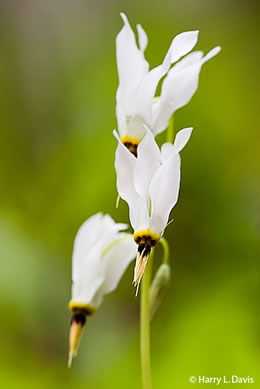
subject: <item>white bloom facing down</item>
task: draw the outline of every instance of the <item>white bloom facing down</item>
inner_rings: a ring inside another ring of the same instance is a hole
[[[216,47],[203,57],[202,51],[194,52],[185,57],[170,69],[171,65],[176,62],[191,51],[197,42],[198,36],[198,31],[190,31],[181,33],[174,38],[166,55],[162,64],[149,71],[149,65],[144,56],[144,52],[148,43],[148,39],[145,32],[141,26],[137,25],[138,38],[139,48],[138,48],[135,37],[127,18],[125,14],[121,14],[124,24],[116,39],[116,52],[119,81],[116,98],[116,112],[118,124],[118,130],[124,144],[134,144],[136,149],[145,132],[144,125],[147,125],[155,135],[163,131],[168,125],[169,120],[173,113],[179,108],[187,104],[195,92],[198,86],[199,75],[202,65],[220,51],[220,47]],[[159,80],[167,74],[162,84],[161,95],[155,102],[155,93]]]
[[[72,289],[72,298],[69,306],[72,311],[81,309],[88,314],[93,313],[101,304],[105,295],[113,291],[117,286],[128,265],[136,257],[136,246],[130,234],[119,231],[127,229],[127,225],[115,223],[113,219],[108,215],[103,215],[102,213],[98,213],[87,220],[80,228],[75,239],[73,252],[72,275],[73,282]]]
[[[115,223],[113,219],[108,215],[98,213],[88,219],[80,228],[75,239],[73,252],[72,275],[73,284],[72,287],[72,298],[69,304],[69,308],[73,313],[70,330],[68,366],[71,367],[72,361],[76,355],[80,340],[87,316],[93,314],[103,301],[103,297],[114,290],[117,286],[128,265],[136,257],[136,246],[131,234],[119,231],[127,229],[127,225]]]
[[[160,150],[151,131],[146,126],[146,133],[138,147],[136,158],[133,154],[120,140],[116,131],[113,132],[118,141],[116,153],[115,164],[117,175],[117,187],[120,197],[128,203],[129,207],[130,222],[134,230],[134,239],[138,247],[136,263],[134,274],[134,283],[138,291],[138,287],[151,251],[151,248],[158,243],[166,227],[171,210],[175,205],[178,198],[180,183],[180,158],[179,153],[188,141],[191,134],[192,128],[187,128],[180,131],[176,136],[174,144],[169,143],[165,143]]]
[[[115,165],[117,176],[117,187],[120,197],[128,203],[129,207],[130,221],[135,233],[134,236],[138,244],[137,238],[147,231],[146,235],[151,233],[155,240],[159,240],[162,235],[167,224],[170,212],[177,202],[180,184],[180,158],[179,153],[187,143],[192,132],[192,128],[187,128],[182,130],[177,133],[174,144],[169,143],[165,143],[160,150],[151,131],[147,128],[146,133],[137,150],[137,158],[122,144],[115,130],[114,133],[118,140],[118,144],[116,152]]]

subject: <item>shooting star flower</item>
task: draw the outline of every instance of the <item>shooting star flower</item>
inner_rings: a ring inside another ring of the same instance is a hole
[[[128,225],[115,223],[109,215],[105,215],[98,213],[87,220],[80,228],[75,238],[72,261],[72,298],[68,305],[73,314],[70,332],[70,344],[68,365],[71,366],[72,360],[76,355],[77,350],[80,338],[87,316],[92,315],[101,304],[105,295],[113,291],[117,286],[128,265],[136,257],[136,247],[132,235],[121,231],[126,229]]]
[[[123,144],[115,130],[114,135],[118,140],[118,144],[116,152],[115,167],[117,174],[117,187],[120,197],[128,203],[130,221],[134,231],[134,239],[138,247],[138,251],[134,275],[134,284],[138,286],[142,276],[152,247],[158,243],[167,225],[170,212],[177,202],[180,184],[180,158],[179,153],[187,143],[191,134],[192,128],[187,128],[182,130],[177,133],[174,144],[169,143],[165,143],[160,150],[151,131],[146,127],[146,133],[137,150],[137,157],[134,156]]]
[[[190,52],[196,44],[198,39],[198,31],[189,31],[181,33],[174,38],[164,59],[162,64],[149,71],[149,65],[144,56],[144,52],[147,46],[148,40],[147,36],[141,25],[137,25],[138,39],[139,49],[137,45],[134,33],[125,14],[121,13],[124,25],[116,38],[116,53],[119,81],[116,97],[116,113],[118,125],[118,129],[122,143],[134,154],[136,155],[138,145],[145,134],[144,124],[148,126],[154,135],[164,131],[168,125],[170,118],[175,111],[188,103],[197,89],[200,71],[203,64],[213,57],[220,51],[220,47],[216,47],[203,57],[203,53],[200,51],[193,52],[182,59],[181,58]],[[161,91],[161,97],[155,97],[156,90],[159,82],[165,75],[167,75],[163,81]],[[173,63],[177,63],[171,69],[170,68]]]

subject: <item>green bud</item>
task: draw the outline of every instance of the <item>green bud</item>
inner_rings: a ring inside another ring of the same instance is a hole
[[[149,295],[150,303],[150,319],[152,318],[157,309],[161,303],[164,296],[170,280],[170,271],[171,273],[170,266],[167,264],[162,264],[157,271],[150,287]]]

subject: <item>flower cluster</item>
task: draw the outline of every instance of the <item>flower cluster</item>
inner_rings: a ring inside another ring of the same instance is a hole
[[[103,301],[103,297],[115,289],[129,263],[136,257],[136,263],[134,271],[134,284],[138,288],[152,249],[160,241],[168,222],[170,213],[178,199],[180,184],[180,152],[189,140],[192,131],[191,127],[183,129],[177,133],[174,143],[166,142],[159,148],[154,137],[166,129],[174,112],[188,103],[197,89],[200,71],[203,64],[220,52],[220,47],[215,47],[204,56],[201,51],[190,52],[198,41],[198,31],[183,32],[173,39],[162,63],[150,71],[144,54],[148,41],[147,35],[141,26],[137,24],[138,44],[126,16],[121,14],[124,24],[116,39],[116,53],[119,81],[116,97],[116,113],[119,131],[113,130],[118,142],[115,159],[115,168],[117,176],[117,188],[119,196],[129,205],[129,217],[133,230],[133,234],[126,233],[127,225],[115,223],[110,216],[99,213],[91,217],[82,225],[77,234],[74,245],[72,271],[72,298],[68,306],[73,313],[70,338],[69,366],[76,353],[79,341],[87,316],[93,314]],[[162,80],[160,96],[155,96],[160,80]]]
[[[122,141],[129,149],[135,153],[138,145],[145,134],[145,126],[146,124],[155,136],[165,130],[169,123],[169,121],[174,112],[188,103],[196,91],[198,86],[199,76],[202,65],[217,54],[220,50],[219,46],[214,48],[204,56],[202,51],[195,51],[186,56],[193,48],[196,44],[198,39],[198,31],[190,31],[181,33],[174,38],[164,59],[161,65],[149,71],[149,65],[144,56],[144,52],[147,46],[148,40],[146,33],[140,25],[137,25],[139,49],[137,45],[134,33],[130,26],[126,15],[120,14],[124,22],[124,26],[117,36],[116,41],[116,51],[119,80],[119,84],[116,96],[116,111],[118,126],[118,130]],[[166,74],[161,89],[161,95],[158,97],[154,96],[159,82]],[[172,68],[171,64],[175,64]]]

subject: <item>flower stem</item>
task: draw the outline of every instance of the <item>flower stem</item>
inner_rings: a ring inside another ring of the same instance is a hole
[[[174,137],[174,120],[173,115],[170,119],[168,129],[167,127],[166,140],[168,142],[173,143]]]
[[[150,305],[149,292],[151,277],[152,267],[153,249],[148,260],[141,284],[141,294],[140,317],[140,340],[141,362],[143,389],[151,389],[152,387],[151,371],[150,352]]]
[[[169,246],[167,241],[163,236],[160,240],[160,244],[162,245],[163,249],[163,256],[162,263],[164,264],[168,264],[169,260]]]
[[[141,293],[140,316],[140,341],[141,363],[142,377],[143,389],[152,389],[151,365],[150,354],[150,317],[152,316],[150,313],[151,309],[150,304],[150,288],[152,268],[153,250],[152,250],[146,266],[146,267],[141,283]],[[171,143],[173,143],[174,137],[174,126],[173,115],[169,121],[169,125],[167,131],[166,140]],[[167,241],[162,237],[163,241],[161,243],[163,247],[164,253],[163,262],[164,266],[168,266],[168,262],[169,250]]]

